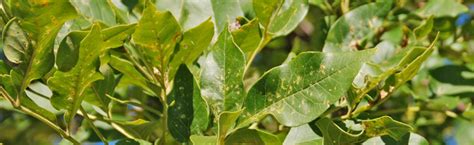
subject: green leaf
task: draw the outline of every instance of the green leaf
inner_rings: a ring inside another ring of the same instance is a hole
[[[3,74],[9,74],[11,68],[5,63],[4,62],[3,60],[0,60],[0,75]]]
[[[213,11],[209,8],[213,7],[210,0],[202,0],[198,1],[194,0],[184,0],[183,8],[182,9],[181,16],[179,21],[185,30],[187,30],[196,26],[200,24],[207,19],[212,16],[213,16]]]
[[[218,122],[218,132],[217,137],[219,144],[223,144],[224,143],[226,138],[234,127],[235,125],[236,120],[238,119],[243,111],[244,110],[238,110],[233,112],[227,111],[223,111],[223,112],[219,114],[217,122]]]
[[[364,141],[363,132],[361,132],[358,134],[352,134],[342,129],[330,119],[325,117],[320,119],[316,122],[316,124],[320,130],[324,138],[324,144],[332,144],[336,145],[343,144],[353,144]]]
[[[255,13],[260,22],[266,29],[269,28],[270,23],[274,16],[272,16],[279,12],[278,11],[279,7],[281,6],[284,1],[285,0],[253,0],[252,2]]]
[[[153,134],[156,130],[158,128],[162,125],[157,122],[151,122],[140,119],[136,119],[138,120],[122,122],[124,121],[115,121],[111,124],[116,128],[120,128],[119,132],[121,132],[129,138],[136,139],[149,139]]]
[[[454,122],[453,126],[456,131],[457,132],[453,132],[453,137],[458,144],[461,145],[466,145],[471,144],[474,140],[472,137],[474,134],[474,132],[471,131],[474,130],[474,127],[472,121],[470,121],[462,119],[455,119]]]
[[[168,100],[169,107],[168,112],[168,127],[172,136],[179,142],[187,142],[191,134],[191,125],[193,121],[194,111],[193,113],[194,83],[194,79],[192,74],[186,66],[187,65],[180,65],[179,69],[178,69],[176,77],[174,81],[173,89],[169,95]]]
[[[139,46],[144,58],[142,58],[145,62],[154,66],[159,66],[163,67],[162,70],[167,70],[167,66],[176,44],[180,40],[181,34],[181,29],[177,21],[169,11],[165,12],[158,12],[153,4],[147,3],[147,6],[143,12],[143,15],[137,24],[136,29],[132,36],[133,43]]]
[[[300,126],[291,128],[290,131],[286,137],[284,143],[283,141],[283,145],[323,145],[323,138],[316,134],[309,125],[310,124],[305,124]]]
[[[132,81],[132,83],[146,90],[148,90],[148,92],[153,92],[147,87],[148,82],[142,74],[136,69],[132,63],[126,60],[113,55],[112,55],[109,63],[111,66],[112,67],[120,72],[125,75],[129,77],[134,79],[134,81]]]
[[[213,112],[216,116],[223,111],[234,111],[239,109],[242,105],[245,94],[243,86],[243,74],[245,63],[243,52],[234,44],[231,34],[226,28],[219,36],[217,41],[208,53],[200,63],[201,67],[201,75],[200,79],[201,93],[203,97],[210,106]]]
[[[341,98],[350,87],[355,76],[364,62],[368,60],[374,51],[368,50],[368,51],[337,53],[306,52],[301,54],[294,58],[288,63],[272,69],[265,74],[250,90],[244,105],[246,111],[244,114],[244,121],[238,126],[245,126],[260,119],[269,114],[273,115],[279,122],[286,126],[298,126],[309,122],[315,119],[320,115],[332,104]]]
[[[372,62],[368,63],[364,65],[354,81],[355,86],[353,87],[355,95],[349,95],[348,98],[352,105],[353,106],[360,101],[360,99],[370,91],[379,85],[379,83],[385,81],[388,87],[380,91],[385,91],[385,95],[391,93],[407,81],[413,78],[416,74],[421,65],[431,54],[438,37],[436,37],[430,45],[426,48],[418,46],[410,46],[406,49],[404,49],[400,52],[396,53],[396,48],[389,42],[383,42],[377,45],[378,50],[376,54],[372,59]],[[393,82],[393,77],[395,79]]]
[[[59,70],[64,71],[68,71],[78,62],[80,43],[88,33],[88,31],[73,31],[68,34],[60,43],[57,55],[57,59],[56,63]],[[105,42],[104,41],[106,47],[115,48],[123,45],[123,40],[129,36],[130,34],[134,32],[135,28],[135,23],[130,25],[120,25],[104,29],[101,32],[101,34]]]
[[[87,96],[85,97],[85,101],[86,101],[97,106],[101,108],[104,112],[108,110],[110,101],[110,98],[106,96],[114,96],[115,87],[116,87],[120,80],[120,76],[119,78],[115,78],[113,71],[111,67],[107,65],[103,65],[105,66],[100,66],[99,69],[100,73],[105,77],[103,78],[105,79],[94,82],[92,86],[86,90],[86,92],[88,91],[93,94],[91,95],[93,96]]]
[[[404,140],[404,136],[406,136],[412,129],[410,126],[400,122],[394,120],[390,117],[386,116],[383,116],[378,118],[370,120],[363,120],[362,122],[364,129],[361,133],[355,134],[349,133],[349,131],[345,131],[330,119],[328,118],[322,118],[317,121],[316,120],[316,124],[320,130],[323,135],[324,139],[324,144],[352,144],[359,143],[372,137],[389,135],[392,140],[400,141]]]
[[[270,145],[280,145],[283,143],[282,142],[278,136],[262,130],[256,129],[240,129],[229,135],[225,141],[225,144],[241,144]]]
[[[393,120],[391,117],[387,116],[383,116],[378,118],[370,120],[366,120],[362,121],[362,123],[365,129],[365,135],[370,137],[377,136],[388,135],[394,139],[397,140],[401,140],[403,136],[413,129],[409,125]]]
[[[430,75],[433,79],[442,83],[450,84],[458,86],[474,86],[474,78],[465,78],[463,75],[464,72],[472,72],[474,71],[470,71],[467,67],[459,65],[446,65],[432,69],[428,71]],[[444,74],[451,74],[449,75],[442,75]]]
[[[398,141],[386,136],[379,137],[375,137],[368,140],[361,144],[366,145],[407,145],[429,145],[429,142],[423,137],[415,133],[410,133],[403,136],[402,140]]]
[[[428,20],[423,21],[423,23],[421,25],[414,29],[414,33],[415,33],[417,39],[421,39],[424,38],[432,31],[434,20],[433,16],[432,16],[427,19]]]
[[[102,35],[100,26],[98,24],[94,24],[89,33],[80,43],[78,60],[76,65],[69,71],[65,72],[59,71],[55,72],[53,76],[48,80],[48,84],[55,93],[51,99],[53,106],[57,108],[62,108],[67,110],[66,115],[66,121],[69,122],[73,118],[81,104],[84,99],[84,94],[85,90],[91,86],[94,81],[100,80],[104,78],[100,73],[96,71],[96,65],[93,64],[98,64],[98,57],[111,47],[106,45],[107,43]]]
[[[191,141],[193,145],[216,145],[217,143],[217,137],[215,136],[202,136],[192,135],[190,138]]]
[[[468,8],[464,5],[457,1],[449,0],[429,0],[424,7],[419,10],[419,14],[423,16],[427,17],[432,15],[436,17],[455,17],[461,13],[469,11],[468,10]]]
[[[222,33],[220,32],[226,31],[227,28],[224,27],[228,26],[225,24],[231,24],[235,21],[237,17],[242,16],[243,16],[243,13],[241,9],[240,10],[240,5],[239,0],[211,0],[212,8],[214,15],[215,24],[217,29],[217,33]]]
[[[262,38],[260,31],[258,20],[254,19],[241,27],[239,29],[232,31],[232,35],[234,39],[235,44],[237,44],[241,49],[245,55],[247,59],[246,58],[247,63],[252,56],[252,53],[258,49],[258,46]]]
[[[400,68],[401,66],[401,71],[397,73],[394,74],[395,78],[395,83],[393,84],[397,87],[394,88],[397,88],[404,83],[414,77],[420,68],[423,63],[424,62],[425,62],[434,50],[434,46],[436,43],[438,39],[439,34],[437,34],[437,35],[431,44],[426,48],[418,48],[416,47],[410,50],[410,52],[404,57],[402,59],[398,65]]]
[[[17,91],[19,87],[20,89],[21,81],[23,77],[20,73],[13,70],[11,70],[9,74],[0,74],[0,86],[8,92],[8,95],[13,96],[19,96],[18,91]],[[31,111],[42,116],[43,117],[52,122],[56,122],[57,119],[55,114],[43,108],[38,105],[26,95],[21,95],[21,105]]]
[[[214,25],[210,19],[209,19],[197,26],[187,31],[183,35],[183,39],[180,43],[178,52],[174,54],[174,56],[170,64],[170,77],[174,78],[174,74],[180,64],[183,63],[189,65],[193,64],[194,62],[202,53],[209,45],[214,35]]]
[[[74,8],[72,6],[67,0],[46,0],[39,2],[31,3],[26,0],[11,0],[7,2],[11,5],[11,10],[14,16],[18,17],[20,27],[25,31],[31,40],[35,42],[33,46],[28,47],[33,50],[28,50],[30,53],[28,57],[24,57],[25,60],[21,60],[19,68],[23,71],[24,77],[21,89],[25,89],[29,83],[33,80],[40,78],[50,71],[54,64],[53,48],[55,39],[57,34],[65,22],[76,17],[77,15]],[[17,58],[16,62],[19,62]]]
[[[122,139],[118,141],[117,140],[116,145],[152,145],[152,143],[148,142],[149,141],[138,139]]]
[[[325,44],[323,50],[325,52],[351,51],[357,50],[357,46],[365,39],[369,39],[369,37],[373,36],[381,26],[382,22],[381,17],[385,17],[389,12],[392,4],[388,2],[377,2],[375,3],[370,3],[356,8],[347,13],[343,16],[338,19],[331,27],[326,38]]]
[[[270,34],[272,38],[289,34],[292,31],[297,27],[299,23],[303,20],[307,13],[309,8],[308,0],[253,0],[253,7],[257,17],[261,23],[264,27],[266,32]]]
[[[77,62],[77,60],[79,56],[79,49],[82,39],[89,33],[85,31],[73,31],[68,34],[61,42],[59,46],[56,59],[57,59],[56,63],[58,67],[58,70],[63,71],[68,71],[72,69]]]
[[[81,15],[89,19],[89,21],[94,22],[99,21],[109,26],[112,26],[117,24],[116,20],[116,16],[113,9],[114,5],[110,3],[108,3],[112,1],[106,0],[98,0],[100,1],[94,0],[71,0],[71,2]]]
[[[31,47],[32,47],[28,40],[26,32],[24,32],[16,21],[18,20],[14,19],[11,19],[7,24],[5,27],[5,30],[2,35],[4,48],[3,48],[6,58],[11,62],[16,64],[25,63],[24,61],[28,61],[28,60],[31,55],[32,51]]]
[[[431,99],[430,99],[428,104],[427,105],[428,109],[429,108],[440,110],[451,110],[456,108],[461,101],[459,97],[445,96],[438,96],[438,97]],[[471,90],[474,89],[474,88],[471,88]]]
[[[193,100],[193,111],[194,117],[191,126],[191,133],[194,134],[203,134],[204,131],[206,131],[209,125],[210,119],[210,113],[208,105],[205,101],[201,96],[201,93],[199,85],[195,79],[194,85]]]

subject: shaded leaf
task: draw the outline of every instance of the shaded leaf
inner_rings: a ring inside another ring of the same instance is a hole
[[[185,65],[181,65],[178,70],[176,77],[174,80],[174,84],[173,89],[169,95],[167,102],[170,105],[168,111],[168,127],[172,136],[178,141],[183,142],[187,142],[191,134],[191,125],[193,121],[194,114],[193,110],[194,86],[194,80],[193,76],[189,70]]]

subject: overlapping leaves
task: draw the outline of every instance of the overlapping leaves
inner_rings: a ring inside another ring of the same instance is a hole
[[[427,48],[411,45],[404,51],[390,58],[382,58],[377,54],[390,50],[382,50],[387,42],[380,43],[378,49],[360,50],[372,45],[366,43],[381,32],[382,18],[389,14],[393,2],[376,2],[360,6],[339,18],[329,30],[323,52],[303,52],[296,56],[289,56],[285,63],[266,72],[247,92],[244,88],[244,77],[256,54],[273,39],[291,33],[305,17],[309,9],[308,0],[255,0],[245,2],[241,0],[210,0],[199,3],[187,0],[176,2],[167,0],[149,1],[140,1],[136,9],[127,12],[118,8],[110,1],[92,1],[91,7],[84,6],[86,1],[21,1],[8,1],[15,18],[10,19],[3,33],[4,51],[11,66],[0,63],[0,79],[4,95],[20,97],[21,103],[54,123],[56,116],[40,107],[23,93],[31,81],[43,78],[54,93],[50,100],[55,109],[65,109],[65,122],[70,123],[85,101],[100,108],[95,119],[108,123],[131,140],[121,140],[120,143],[135,142],[145,143],[153,134],[157,134],[157,143],[191,142],[195,144],[239,144],[244,143],[265,144],[339,144],[367,143],[397,143],[415,140],[418,136],[410,132],[412,127],[387,117],[360,121],[364,129],[356,134],[349,132],[329,119],[324,112],[344,98],[349,98],[351,108],[360,101],[350,97],[355,94],[359,100],[383,80],[390,78],[387,83],[390,93],[413,77],[434,50],[434,42]],[[159,103],[149,106],[144,102],[132,104],[152,111],[157,116],[146,117],[151,120],[120,121],[114,118],[112,100],[120,103],[147,100],[146,96],[157,96]],[[291,128],[289,133],[273,134],[256,127],[264,117],[274,118],[278,124]],[[429,17],[415,32],[409,42],[428,38],[433,27],[433,17]],[[61,28],[68,29],[64,22],[77,17],[77,12],[82,16],[69,22],[75,25],[77,21],[85,21],[87,28],[66,33],[56,37]],[[366,68],[371,59],[380,62],[389,61],[388,71],[382,73],[385,68],[375,67]],[[383,74],[380,78],[369,78],[370,82],[357,82],[367,78],[365,70]],[[130,100],[122,101],[116,98],[133,98],[126,92],[136,87],[141,93]],[[437,5],[429,3],[420,14],[429,15]],[[63,38],[58,44],[56,62],[53,57],[54,40]],[[137,15],[137,24],[117,25],[135,21],[126,20],[130,15]],[[314,121],[321,134],[316,134],[310,126]],[[464,11],[453,13],[444,12],[439,16],[452,16]],[[86,111],[80,114],[89,119]],[[161,4],[173,4],[167,8]],[[122,83],[121,77],[129,79]],[[247,20],[248,15],[256,19]],[[51,71],[55,63],[57,69]],[[454,3],[453,7],[462,7]]]

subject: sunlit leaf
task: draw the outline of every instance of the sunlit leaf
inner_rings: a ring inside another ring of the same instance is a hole
[[[398,141],[395,140],[387,136],[378,137],[372,138],[361,144],[366,145],[429,145],[429,142],[423,137],[415,133],[411,133],[404,135],[402,140]]]
[[[429,0],[424,7],[419,10],[419,13],[424,16],[428,16],[432,15],[436,17],[443,17],[447,16],[450,17],[454,17],[460,14],[460,13],[467,12],[468,10],[468,8],[459,2],[458,1],[448,0]]]
[[[257,21],[256,19],[249,22],[238,29],[231,32],[234,39],[235,44],[237,44],[241,49],[245,55],[246,59],[248,62],[253,52],[258,50],[258,46],[262,38],[260,31],[258,20]]]
[[[243,16],[243,13],[241,9],[240,10],[240,5],[239,0],[210,0],[212,5],[212,9],[214,13],[215,24],[217,29],[217,32],[220,33],[224,31],[227,31],[225,27],[227,27],[226,23],[231,25],[234,24],[236,18],[240,16]]]
[[[363,62],[367,61],[369,57],[373,54],[373,51],[361,51],[359,52],[337,53],[326,53],[310,52],[302,53],[293,59],[288,63],[270,70],[250,89],[249,93],[244,105],[246,109],[244,114],[244,120],[241,125],[248,125],[249,123],[258,121],[265,116],[271,114],[281,123],[287,126],[298,126],[307,123],[321,115],[329,106],[339,100],[349,88],[353,79],[359,70]]]
[[[99,21],[104,23],[110,26],[117,24],[116,17],[116,16],[113,9],[114,5],[111,5],[109,0],[98,0],[100,1],[94,0],[71,0],[71,2],[81,15],[87,17],[92,22]]]
[[[100,73],[96,71],[96,66],[93,64],[98,64],[98,60],[99,56],[105,52],[106,50],[111,48],[111,45],[107,45],[107,40],[105,40],[99,25],[95,24],[85,38],[81,42],[79,48],[79,53],[77,62],[72,69],[66,72],[58,71],[48,80],[48,84],[55,93],[52,98],[53,106],[67,110],[66,116],[66,120],[69,122],[76,113],[81,104],[84,99],[84,95],[83,94],[86,89],[91,86],[92,83],[96,81],[105,78]]]
[[[174,17],[170,12],[163,12],[157,11],[154,5],[147,3],[148,6],[144,9],[143,15],[137,24],[136,29],[132,36],[132,41],[138,45],[144,58],[141,58],[148,64],[159,68],[164,71],[167,70],[167,67],[176,44],[180,40],[181,34],[181,29],[177,21]]]
[[[292,127],[290,131],[286,137],[284,143],[283,141],[283,145],[322,145],[323,143],[323,138],[316,134],[308,124],[306,124],[296,127]]]
[[[307,0],[253,0],[253,7],[257,17],[265,29],[265,32],[269,33],[273,38],[276,37],[286,35],[293,31],[304,18],[308,11],[309,5]]]
[[[217,115],[223,111],[234,111],[239,109],[242,105],[245,94],[243,86],[243,71],[245,63],[244,55],[240,49],[236,46],[230,33],[226,28],[219,36],[217,41],[206,56],[204,60],[200,62],[201,68],[201,75],[200,79],[201,93],[203,97],[212,109],[215,115]]]
[[[192,65],[193,63],[202,53],[209,45],[214,35],[214,26],[210,19],[209,19],[197,26],[187,31],[183,35],[183,39],[180,43],[178,52],[175,53],[173,58],[170,64],[170,77],[173,77],[175,72],[180,64],[183,63],[188,65]]]
[[[356,8],[347,13],[343,16],[338,19],[331,27],[327,35],[323,51],[327,52],[350,51],[358,50],[358,46],[363,40],[375,35],[382,24],[381,18],[385,17],[389,12],[391,7],[391,3],[387,2],[378,2],[374,3],[370,3]]]

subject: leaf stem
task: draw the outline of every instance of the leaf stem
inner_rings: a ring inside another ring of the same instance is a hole
[[[269,43],[272,38],[269,32],[269,27],[270,25],[273,21],[283,6],[284,2],[283,2],[279,4],[278,8],[274,11],[272,16],[270,17],[269,21],[264,27],[264,29],[263,36],[258,45],[256,50],[252,52],[252,53],[244,69],[244,75],[245,75],[248,69],[251,65],[256,55],[257,54],[264,48],[267,43]]]
[[[121,100],[117,98],[113,97],[109,95],[105,95],[108,97],[112,100],[117,102],[121,104],[129,104],[142,107],[142,108],[151,112],[154,114],[159,116],[162,117],[163,113],[158,110],[155,109],[144,104],[132,101],[133,100]]]
[[[268,35],[266,31],[265,31],[261,40],[258,45],[256,50],[252,52],[252,53],[244,69],[244,74],[246,74],[248,69],[249,69],[255,57],[265,46],[271,39],[269,35]]]
[[[108,145],[108,141],[107,140],[98,129],[93,123],[93,122],[89,117],[89,116],[85,110],[84,110],[82,106],[81,105],[79,109],[83,114],[83,116],[90,125],[90,126],[96,134],[105,145]]]
[[[138,67],[138,69],[141,73],[143,75],[148,79],[152,80],[157,81],[153,79],[155,78],[153,77],[151,77],[153,76],[149,74],[153,72],[149,70],[145,70],[144,68],[140,67],[140,65],[138,61],[138,60],[135,59],[132,55],[128,47],[132,47],[134,46],[124,45],[124,48],[125,52],[129,55],[126,55],[132,62],[137,69]]]
[[[68,140],[74,144],[77,145],[81,144],[78,141],[69,135],[67,132],[62,129],[56,124],[46,118],[23,106],[21,106],[21,103],[19,106],[15,106],[14,103],[15,103],[12,97],[8,95],[8,94],[4,88],[0,86],[0,94],[5,98],[10,101],[10,102],[14,107],[16,109],[39,120],[47,125],[58,133],[64,138]]]

